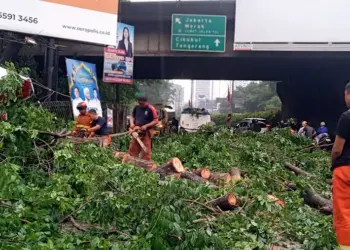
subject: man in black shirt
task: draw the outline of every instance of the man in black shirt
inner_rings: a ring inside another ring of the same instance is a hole
[[[92,120],[91,128],[87,131],[90,132],[90,137],[94,136],[96,135],[100,142],[100,146],[103,147],[107,147],[111,142],[111,138],[109,135],[107,123],[106,119],[103,117],[99,117],[97,114],[96,110],[92,109],[88,111],[88,113]]]
[[[350,109],[342,114],[338,122],[337,131],[336,136],[331,155],[333,175],[333,221],[338,243],[340,245],[340,249],[346,249],[350,248]],[[350,82],[346,85],[345,92],[345,101],[348,108],[350,108]]]

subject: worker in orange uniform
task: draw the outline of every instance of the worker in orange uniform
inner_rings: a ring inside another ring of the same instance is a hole
[[[156,109],[152,105],[148,103],[147,97],[143,94],[138,94],[137,97],[138,104],[133,110],[132,114],[130,118],[130,126],[129,133],[136,132],[138,133],[140,138],[146,147],[147,148],[147,152],[143,154],[143,160],[151,160],[151,155],[152,143],[151,139],[153,135],[153,128],[158,122],[158,115]],[[139,157],[141,151],[141,147],[135,138],[132,138],[129,148],[129,155],[135,157]]]
[[[79,114],[76,121],[72,135],[75,136],[84,137],[88,135],[88,129],[90,129],[92,122],[91,118],[87,113],[87,104],[84,102],[80,102],[77,106],[78,111],[79,109]]]
[[[341,115],[338,123],[335,141],[332,150],[331,156],[333,175],[333,218],[335,233],[336,231],[337,240],[341,250],[345,250],[350,249],[350,109]],[[350,81],[345,88],[345,101],[348,108],[350,108]]]

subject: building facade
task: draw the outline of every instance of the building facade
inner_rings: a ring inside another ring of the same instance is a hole
[[[207,104],[208,100],[212,99],[212,90],[213,82],[210,80],[195,80],[194,85],[194,102],[196,107],[201,108],[207,108]]]

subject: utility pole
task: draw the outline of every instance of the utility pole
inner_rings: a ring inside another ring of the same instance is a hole
[[[47,69],[47,87],[50,89],[54,88],[53,87],[53,81],[54,63],[54,54],[55,52],[53,48],[54,46],[54,39],[52,38],[49,39],[48,55],[47,64],[48,62]]]
[[[232,80],[231,83],[231,113],[233,113],[233,107],[235,106],[234,97],[234,80]]]
[[[192,79],[191,82],[191,105],[193,108],[193,101],[194,87],[194,83]]]

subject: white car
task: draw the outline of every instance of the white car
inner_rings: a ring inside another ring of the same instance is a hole
[[[241,121],[236,125],[235,130],[237,132],[245,132],[249,130],[252,130],[253,120],[256,120],[260,128],[260,131],[256,131],[256,132],[263,133],[267,132],[268,130],[269,125],[266,119],[260,118],[245,118],[245,119]]]
[[[211,123],[211,117],[209,113],[207,112],[203,112],[198,109],[185,109],[181,114],[179,124],[179,131],[183,130],[187,132],[195,132],[203,125],[205,125]]]

